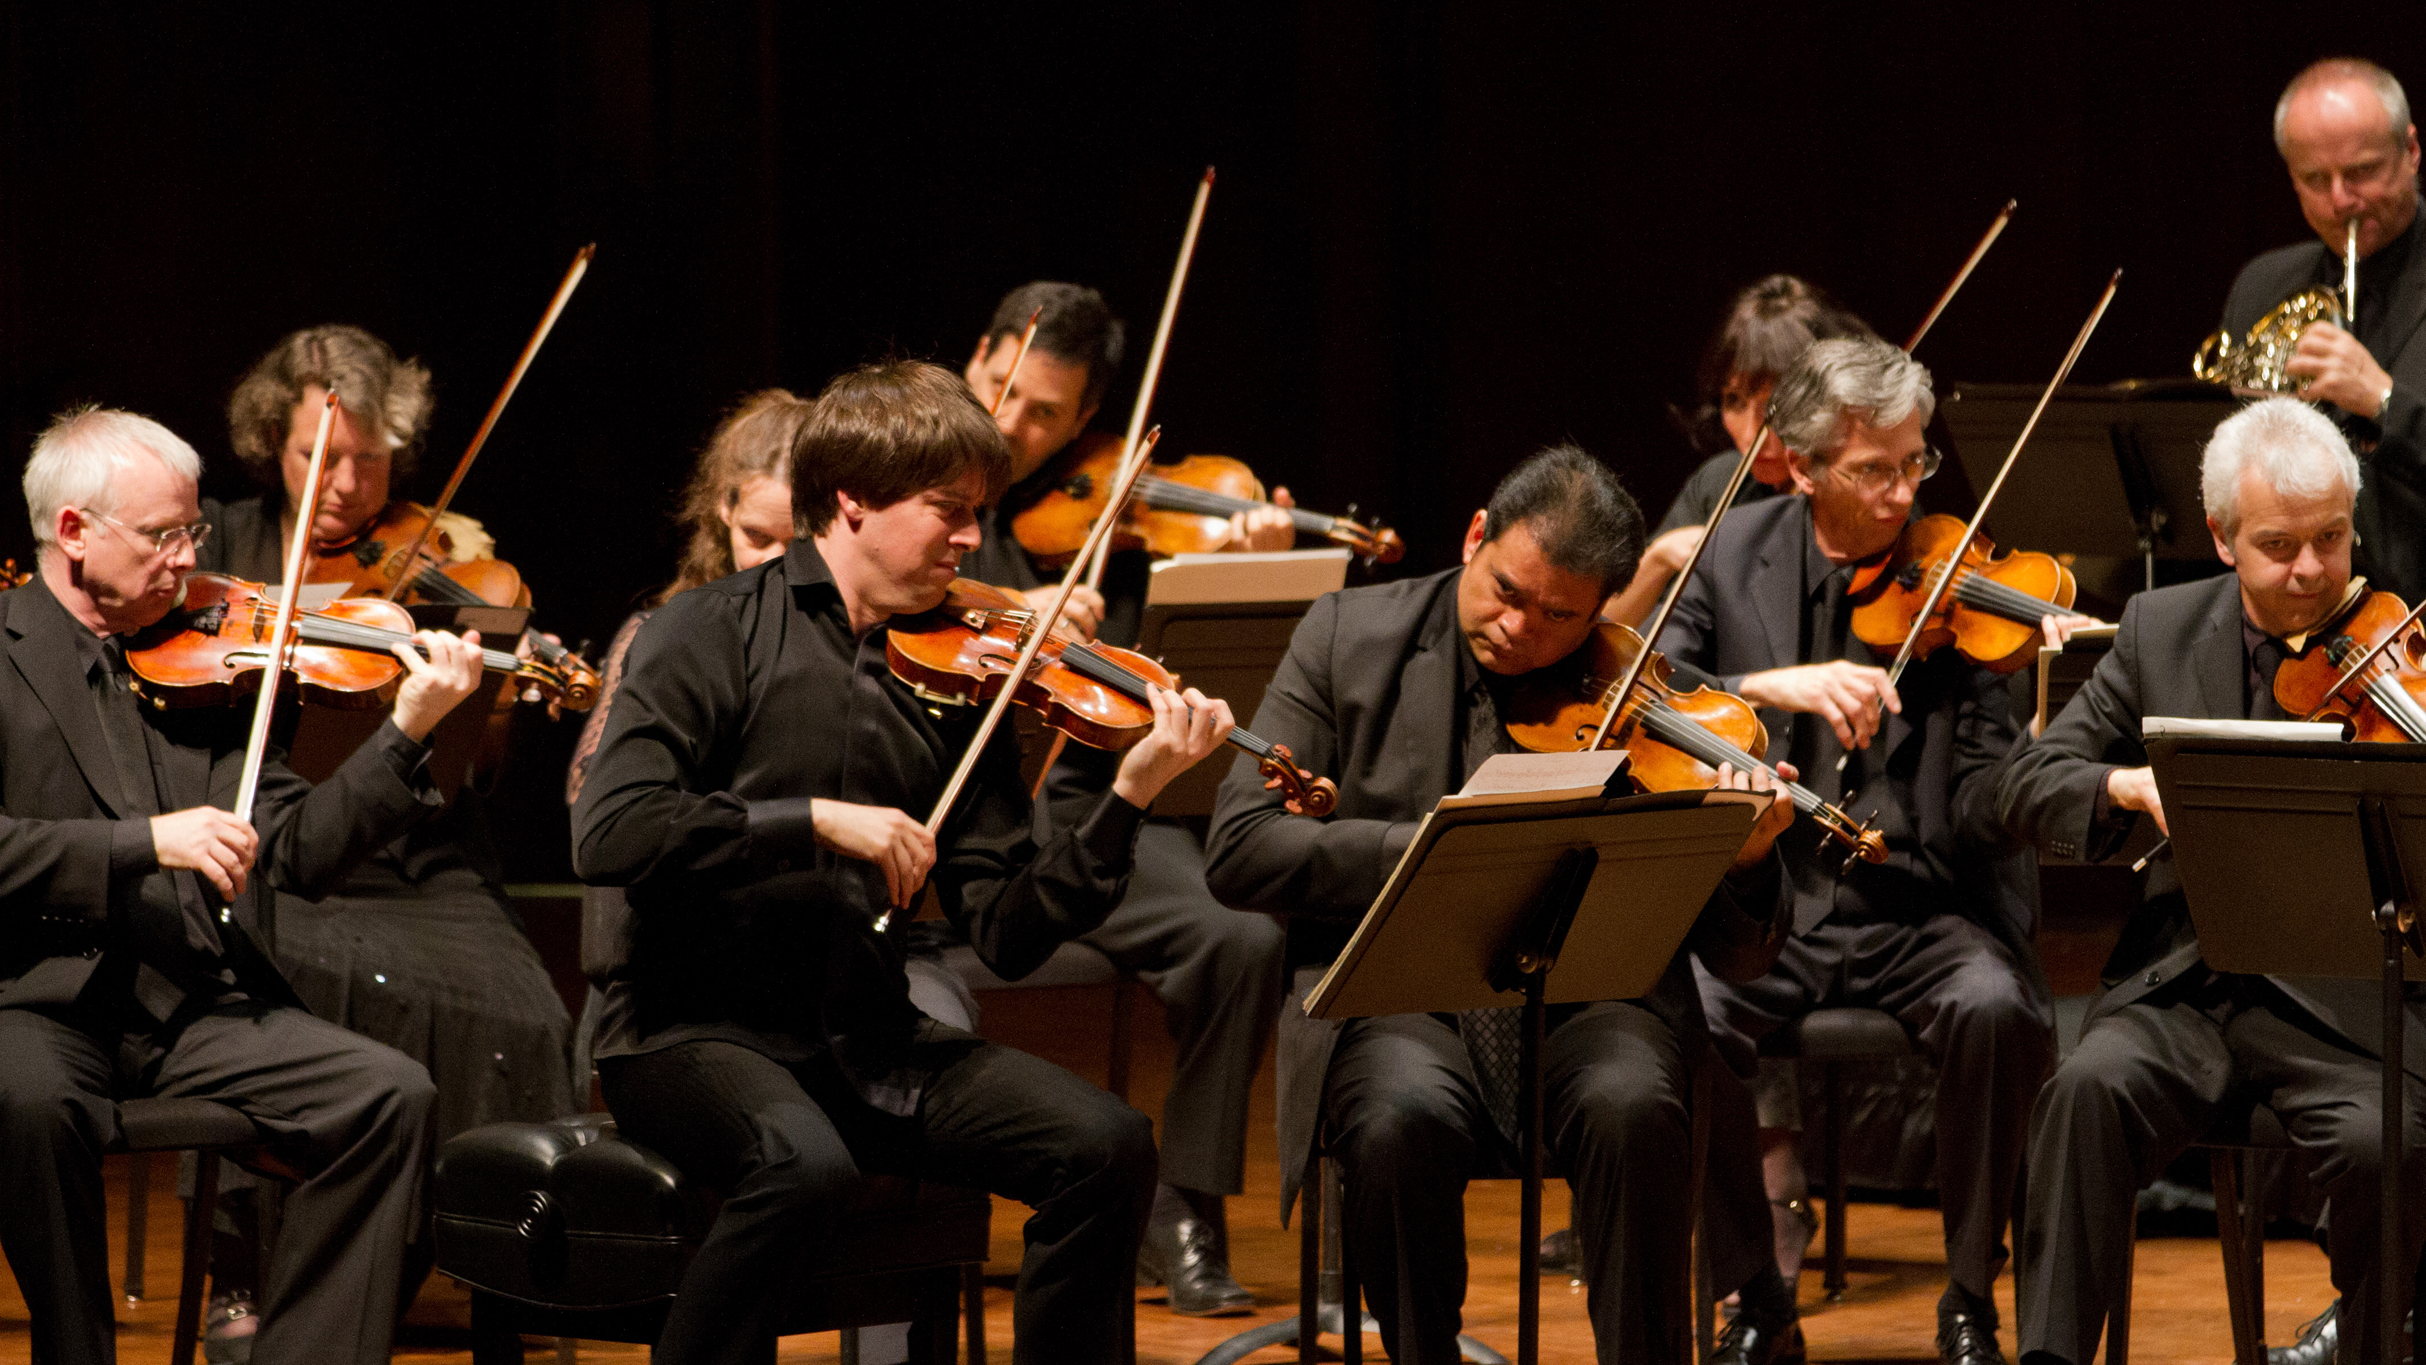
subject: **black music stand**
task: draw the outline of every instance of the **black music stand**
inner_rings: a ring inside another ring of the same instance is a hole
[[[1999,546],[2144,562],[2145,587],[2157,586],[2157,560],[2183,566],[2214,563],[2199,487],[2199,458],[2216,425],[2243,404],[2229,389],[2196,381],[2136,381],[2111,387],[2067,386],[2056,391],[2025,450],[2017,474],[2003,489],[1989,518]],[[2032,385],[1961,384],[1946,395],[1940,409],[1975,495],[1984,493],[2042,392]]]
[[[2234,973],[2376,979],[2382,983],[2382,1239],[2372,1273],[2380,1276],[2400,1260],[2400,1195],[2406,1136],[2403,1103],[2404,981],[2426,981],[2426,940],[2420,932],[2419,876],[2426,876],[2426,746],[2159,736],[2147,742],[2202,960],[2214,970]],[[2407,1299],[2379,1279],[2379,1349],[2397,1351]],[[2281,906],[2303,907],[2297,933],[2285,933]]]
[[[1547,1004],[1640,998],[1653,990],[1770,797],[1732,792],[1685,792],[1613,797],[1569,790],[1445,798],[1427,818],[1382,892],[1327,975],[1306,1000],[1307,1014],[1324,1020],[1521,1005],[1519,1365],[1538,1365],[1539,1255],[1542,1164],[1540,1058]],[[1359,1314],[1342,1311],[1349,1360],[1359,1358]],[[1623,768],[1610,771],[1606,755],[1572,755],[1608,774],[1608,788],[1623,789]]]

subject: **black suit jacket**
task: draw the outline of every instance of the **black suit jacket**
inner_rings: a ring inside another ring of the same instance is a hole
[[[191,872],[160,869],[147,823],[121,782],[99,720],[73,632],[82,630],[39,579],[0,599],[0,875],[0,1007],[69,1005],[83,993],[104,948],[173,952],[184,938],[179,882],[216,905],[215,894]],[[421,747],[389,723],[330,780],[314,787],[286,769],[274,753],[262,768],[253,820],[262,845],[254,873],[218,928],[238,989],[278,1004],[300,1004],[263,950],[271,942],[271,885],[311,899],[327,893],[353,863],[400,834],[440,804]],[[208,804],[233,809],[251,717],[248,706],[143,712],[155,738],[149,747],[164,810]]]
[[[2377,422],[2355,417],[2328,406],[2358,446],[2373,440],[2374,449],[2361,455],[2364,477],[2354,520],[2360,539],[2357,568],[2375,585],[2413,602],[2426,591],[2426,211],[2409,228],[2406,260],[2395,278],[2371,280],[2366,261],[2360,263],[2361,304],[2370,291],[2381,289],[2392,304],[2381,320],[2358,336],[2395,383],[2392,400]],[[2222,326],[2237,339],[2283,299],[2323,281],[2339,285],[2341,258],[2318,240],[2266,252],[2246,265],[2234,282],[2223,311]]]
[[[1263,738],[1289,746],[1302,768],[1335,778],[1340,793],[1336,812],[1324,821],[1288,814],[1279,793],[1266,791],[1251,759],[1237,761],[1221,787],[1208,844],[1207,882],[1217,899],[1236,909],[1277,914],[1287,921],[1293,984],[1277,1030],[1284,1217],[1312,1150],[1323,1082],[1340,1025],[1307,1017],[1298,1003],[1350,936],[1437,800],[1463,786],[1451,737],[1462,733],[1462,678],[1454,599],[1460,569],[1431,576],[1326,594],[1300,623],[1251,726]],[[1773,962],[1788,923],[1774,858],[1759,874],[1731,874],[1700,917],[1686,945],[1712,972],[1739,981],[1759,976]],[[1704,1025],[1690,969],[1681,951],[1653,995],[1642,1003],[1678,1031],[1689,1058],[1698,1055]]]
[[[1824,841],[1806,821],[1780,840],[1798,896],[1797,923],[1809,928],[1838,904],[1862,903],[1878,919],[1955,910],[1999,935],[2035,980],[2038,960],[2030,945],[2038,903],[2034,861],[2008,843],[1994,820],[1995,771],[2016,740],[2008,680],[1967,663],[1950,647],[1906,669],[1899,687],[1903,710],[1888,714],[1861,767],[1868,773],[1854,803],[1857,817],[1876,811],[1891,854],[1883,865],[1862,863],[1840,876],[1841,847]],[[1733,511],[1721,526],[1657,644],[1667,657],[1716,676],[1732,690],[1746,674],[1800,664],[1803,567],[1812,535],[1807,498],[1787,495]],[[1826,728],[1824,720],[1763,710],[1772,763],[1788,758],[1795,723]],[[1857,663],[1889,663],[1850,635],[1845,657]],[[1838,749],[1830,733],[1816,749],[1823,762],[1833,765]],[[1822,779],[1819,773],[1805,773],[1806,786]]]
[[[2149,762],[2140,737],[2143,716],[2243,719],[2246,664],[2238,577],[2227,575],[2141,593],[2127,604],[2112,649],[2042,736],[2015,755],[1999,795],[1999,816],[2013,834],[2058,857],[2097,860],[2118,852],[2140,816],[2114,808],[2103,822],[2093,819],[2108,771]],[[2203,966],[2177,871],[2168,857],[2150,864],[2141,908],[2132,916],[2102,973],[2103,988],[2086,1017],[2092,1022]],[[2381,1039],[2380,996],[2374,983],[2302,977],[2270,978],[2299,1004],[2360,1049],[2373,1053]]]

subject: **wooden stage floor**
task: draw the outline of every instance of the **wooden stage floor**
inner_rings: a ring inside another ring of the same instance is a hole
[[[1933,1360],[1934,1304],[1943,1285],[1943,1254],[1936,1211],[1857,1203],[1851,1211],[1852,1291],[1840,1304],[1824,1303],[1815,1259],[1799,1286],[1814,1360],[1900,1362]],[[1140,1291],[1138,1360],[1154,1365],[1186,1365],[1236,1331],[1295,1312],[1296,1236],[1278,1227],[1270,1060],[1267,1056],[1249,1134],[1247,1194],[1230,1202],[1235,1271],[1259,1301],[1253,1317],[1185,1320],[1167,1312],[1155,1291]],[[2231,1362],[2218,1246],[2212,1239],[2164,1238],[2141,1243],[2134,1297],[2133,1356],[2142,1362]],[[1110,996],[1104,990],[1037,990],[984,996],[987,1032],[1100,1080]],[[1467,1201],[1472,1272],[1465,1313],[1468,1332],[1513,1357],[1515,1340],[1517,1196],[1514,1182],[1488,1181],[1471,1186]],[[151,1300],[121,1312],[120,1359],[135,1365],[168,1360],[179,1238],[170,1159],[156,1158],[149,1226]],[[2279,1345],[2332,1297],[2321,1252],[2307,1242],[2277,1241],[2266,1252],[2267,1340]],[[420,1365],[468,1365],[468,1299],[450,1282],[435,1276],[410,1315],[396,1358]],[[988,1290],[988,1338],[994,1360],[1008,1361],[1011,1333],[1008,1279],[1017,1264],[1023,1208],[998,1200]],[[1544,1360],[1588,1363],[1593,1357],[1581,1289],[1557,1278],[1544,1285]],[[1151,998],[1140,998],[1134,1100],[1149,1113],[1157,1112],[1169,1078],[1170,1052]],[[12,1278],[0,1288],[0,1365],[18,1365],[30,1357],[25,1307]],[[838,1360],[837,1338],[829,1334],[785,1339],[779,1358],[788,1363]],[[111,1161],[113,1278],[122,1255],[124,1158]],[[646,1351],[637,1346],[584,1344],[582,1360],[641,1361]],[[1565,1214],[1565,1190],[1554,1185],[1546,1201],[1549,1226]],[[2010,1275],[1997,1292],[2009,1325],[2012,1311]],[[1295,1359],[1277,1348],[1252,1360]],[[555,1357],[534,1343],[534,1362]]]

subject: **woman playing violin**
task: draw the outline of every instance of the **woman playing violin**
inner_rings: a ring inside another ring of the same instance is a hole
[[[573,1100],[567,1061],[572,1022],[502,891],[503,877],[480,791],[468,782],[447,809],[358,866],[333,895],[314,903],[280,895],[276,955],[300,995],[316,1014],[396,1047],[425,1065],[438,1087],[436,1138],[495,1121],[545,1119],[567,1111]],[[273,584],[283,576],[285,546],[301,521],[317,547],[357,544],[391,507],[394,485],[411,473],[431,412],[430,373],[360,328],[322,325],[281,338],[238,382],[228,403],[230,444],[265,492],[231,504],[203,499],[203,517],[214,528],[200,551],[200,568]],[[306,519],[296,506],[326,393],[341,398],[330,431],[319,502]],[[492,542],[476,522],[449,514],[430,537],[444,557],[487,556]],[[219,1303],[215,1319],[236,1305]]]

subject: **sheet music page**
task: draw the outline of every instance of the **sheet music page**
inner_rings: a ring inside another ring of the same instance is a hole
[[[2343,739],[2343,729],[2339,723],[2246,720],[2143,716],[2143,739],[2163,737],[2334,742]]]
[[[1514,753],[1495,755],[1485,761],[1457,794],[1441,801],[1440,809],[1508,803],[1517,800],[1539,801],[1625,795],[1628,789],[1623,777],[1630,755],[1617,748],[1594,751],[1556,754]]]

